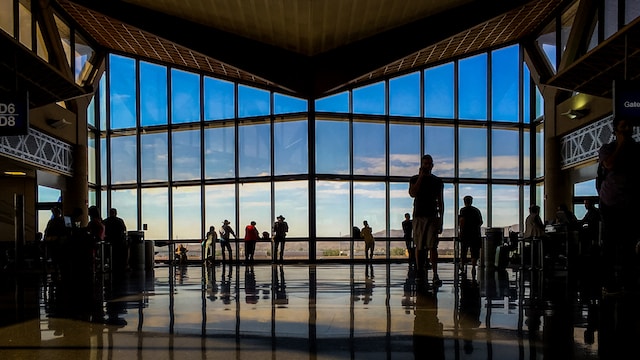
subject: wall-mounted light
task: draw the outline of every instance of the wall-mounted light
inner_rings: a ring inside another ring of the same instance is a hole
[[[63,118],[61,119],[46,119],[47,126],[48,125],[52,127],[52,128],[59,129],[63,128],[69,125],[71,125],[71,122],[67,121],[67,120]]]
[[[26,172],[20,171],[5,171],[3,172],[5,175],[12,176],[25,176],[27,175]]]
[[[567,117],[572,120],[584,118],[591,111],[587,108],[583,108],[585,109],[571,109],[566,112],[560,114]]]

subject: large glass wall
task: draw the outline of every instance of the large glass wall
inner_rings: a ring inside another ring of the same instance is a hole
[[[218,229],[225,220],[229,220],[238,238],[244,238],[244,227],[252,221],[269,236],[258,244],[257,259],[271,257],[270,228],[278,215],[285,216],[290,228],[285,256],[314,260],[336,257],[364,258],[362,239],[352,239],[352,229],[366,220],[374,230],[377,257],[388,258],[406,257],[401,227],[405,212],[411,213],[413,200],[408,194],[408,179],[417,172],[422,154],[429,153],[434,157],[434,173],[445,181],[445,228],[440,248],[442,255],[450,254],[457,231],[457,216],[464,195],[472,195],[484,218],[484,227],[499,227],[519,231],[532,193],[530,175],[541,178],[540,128],[532,113],[538,106],[519,47],[514,45],[370,84],[320,99],[302,99],[193,72],[117,55],[108,56],[106,80],[102,81],[91,118],[91,157],[97,158],[91,184],[102,209],[117,207],[131,230],[146,229],[145,238],[165,243],[187,243],[192,256],[200,256],[200,242],[211,225]],[[242,256],[243,246],[236,242],[234,256]],[[315,113],[309,113],[309,101],[314,101]]]

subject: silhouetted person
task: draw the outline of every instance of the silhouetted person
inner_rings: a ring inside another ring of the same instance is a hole
[[[415,266],[415,250],[413,242],[413,236],[411,215],[408,213],[404,213],[404,220],[402,221],[403,237],[409,258],[409,262],[410,266]]]
[[[473,201],[473,197],[469,195],[463,197],[464,206],[459,210],[459,231],[461,250],[461,271],[465,271],[464,267],[467,262],[467,252],[470,252],[471,263],[473,267],[472,271],[475,272],[477,261],[480,255],[481,241],[481,227],[483,223],[483,219],[479,209],[472,205]]]
[[[274,241],[273,260],[274,262],[278,260],[281,262],[283,261],[283,256],[285,244],[285,239],[289,228],[284,216],[279,215],[276,222],[273,224]]]
[[[111,253],[112,257],[111,261],[114,271],[124,271],[127,267],[129,255],[129,251],[127,243],[127,229],[124,220],[117,216],[117,208],[111,208],[108,216],[103,222],[105,229],[105,241],[111,245]]]
[[[232,250],[230,244],[230,235],[237,239],[237,237],[230,225],[229,221],[225,219],[220,229],[220,242],[222,258],[223,262],[226,261],[225,250],[227,251],[229,261],[233,260],[232,254]]]
[[[369,225],[366,219],[363,223],[363,227],[360,231],[360,237],[364,240],[365,244],[365,258],[372,261],[374,252],[375,244],[375,240],[372,233],[372,229]]]
[[[443,229],[444,200],[444,185],[442,180],[438,177],[432,174],[433,164],[433,158],[429,155],[424,155],[421,159],[421,166],[418,174],[410,178],[409,195],[414,198],[413,223],[413,227],[414,243],[416,247],[416,268],[420,278],[426,277],[426,258],[428,252],[430,258],[433,271],[433,284],[439,287],[442,283],[439,278],[437,269],[438,255],[437,251],[438,243],[438,235],[442,233]]]
[[[204,260],[205,264],[210,265],[214,265],[215,255],[215,244],[218,239],[217,233],[214,226],[210,226],[209,231],[207,232],[203,246],[203,250]]]
[[[51,210],[52,216],[48,221],[44,233],[44,243],[46,256],[50,258],[56,271],[60,270],[59,267],[64,262],[66,257],[64,254],[66,250],[68,231],[65,224],[61,209],[57,207],[53,207]]]
[[[245,262],[254,262],[254,257],[256,244],[260,237],[260,233],[256,227],[256,222],[251,220],[250,224],[245,227],[245,235],[244,239],[245,243]]]
[[[633,126],[631,120],[615,117],[612,123],[616,140],[602,146],[599,151],[598,177],[595,182],[598,189],[600,209],[603,221],[602,253],[603,257],[602,271],[604,278],[604,293],[618,293],[626,287],[637,288],[636,248],[639,232],[636,225],[640,215],[640,167],[637,162],[640,157],[640,145],[632,138]]]

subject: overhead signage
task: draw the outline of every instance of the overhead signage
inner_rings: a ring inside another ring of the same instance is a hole
[[[28,96],[28,93],[21,96],[12,96],[4,98],[0,98],[0,136],[4,136],[27,135],[29,127]]]
[[[636,81],[614,80],[613,87],[613,116],[632,120],[640,125],[640,81]]]

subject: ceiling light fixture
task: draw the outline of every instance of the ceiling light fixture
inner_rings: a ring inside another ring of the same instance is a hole
[[[571,109],[566,112],[560,114],[567,117],[572,120],[580,119],[585,117],[590,111],[587,107],[583,109]]]
[[[71,125],[71,122],[67,121],[67,120],[63,118],[59,120],[57,119],[47,119],[46,121],[47,125],[51,126],[52,128],[59,129],[63,128],[69,125]]]

